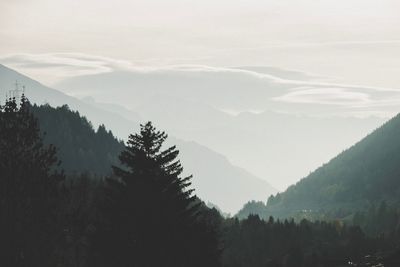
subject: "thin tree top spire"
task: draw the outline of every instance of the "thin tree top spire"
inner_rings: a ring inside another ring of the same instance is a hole
[[[150,121],[145,124],[140,125],[140,134],[131,134],[127,143],[130,147],[134,147],[138,150],[145,152],[148,157],[156,157],[160,150],[164,141],[167,139],[168,135],[163,131],[157,131]]]

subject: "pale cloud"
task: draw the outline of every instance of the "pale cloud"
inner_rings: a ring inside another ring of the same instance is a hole
[[[42,82],[57,86],[58,82],[71,79],[75,77],[100,74],[104,73],[123,72],[127,79],[132,72],[131,80],[146,76],[149,83],[157,83],[168,77],[165,85],[166,89],[170,86],[178,92],[192,92],[197,95],[196,88],[204,86],[204,90],[214,90],[221,87],[222,92],[214,91],[214,98],[223,97],[227,93],[232,100],[232,104],[225,102],[224,106],[214,106],[218,101],[204,98],[200,101],[205,101],[221,110],[227,111],[231,114],[237,114],[244,111],[251,112],[255,111],[260,112],[271,108],[282,112],[317,114],[361,116],[363,112],[367,116],[373,115],[390,117],[400,110],[396,107],[400,106],[400,90],[396,88],[391,88],[329,82],[321,82],[309,75],[303,75],[308,79],[302,80],[288,76],[283,75],[287,70],[277,68],[274,75],[267,73],[270,68],[256,67],[241,68],[219,67],[196,64],[154,65],[147,65],[143,62],[133,62],[105,57],[80,53],[60,53],[30,54],[26,53],[0,57],[0,62],[5,64],[31,76]],[[79,88],[79,96],[95,96],[99,93],[97,88],[89,87]],[[135,99],[150,92],[141,92],[140,87],[136,93]],[[127,81],[126,88],[136,88],[138,84],[131,84]],[[152,85],[147,84],[146,90],[152,90]],[[245,96],[247,102],[239,101]],[[70,91],[66,93],[77,94],[78,92]],[[218,86],[209,83],[218,82]],[[124,80],[118,82],[124,84]],[[167,84],[172,81],[172,85]],[[199,87],[199,82],[203,84]]]
[[[56,79],[52,79],[51,83],[70,77],[103,73],[114,71],[151,72],[164,72],[168,71],[181,72],[213,72],[237,73],[252,76],[261,79],[267,79],[271,81],[279,82],[283,83],[288,81],[272,75],[236,68],[218,67],[195,64],[156,65],[145,65],[147,62],[139,62],[139,65],[123,60],[118,60],[105,57],[80,53],[52,53],[38,54],[20,53],[0,57],[0,63],[16,68],[24,72],[28,72],[36,73],[48,71],[50,75],[57,77]]]
[[[87,75],[110,72],[116,70],[132,69],[132,64],[129,62],[121,60],[117,60],[105,57],[91,55],[80,53],[46,53],[40,54],[20,53],[18,54],[12,54],[0,57],[0,63],[7,65],[31,76],[35,77],[47,84],[52,84],[68,77],[73,77],[81,75]]]
[[[125,61],[112,59],[104,57],[89,55],[81,53],[56,53],[34,54],[22,53],[20,54],[14,54],[0,57],[1,62],[22,68],[48,68],[52,69],[60,67],[61,68],[66,68],[62,70],[65,76],[78,75],[84,75],[97,73],[108,72],[120,68],[130,68],[131,63]]]
[[[279,101],[291,103],[315,104],[326,105],[353,106],[367,105],[373,102],[370,95],[366,93],[359,92],[355,92],[348,89],[342,88],[305,88],[274,98],[274,100]]]
[[[159,64],[155,64],[153,60],[150,60],[151,65],[146,61],[131,62],[126,60],[121,60],[100,56],[81,53],[48,53],[42,54],[20,53],[18,54],[12,54],[4,56],[0,56],[0,63],[17,68],[24,72],[44,73],[45,71],[49,71],[49,76],[53,76],[58,77],[50,82],[46,80],[44,82],[51,83],[70,77],[103,73],[115,71],[127,71],[143,73],[158,72],[166,72],[170,71],[175,72],[203,72],[240,74],[250,76],[254,78],[263,79],[269,82],[273,82],[285,84],[304,84],[306,85],[311,84],[315,86],[316,82],[308,82],[296,80],[286,79],[262,72],[249,70],[236,67],[219,67],[197,64]],[[317,77],[317,74],[305,73],[299,71],[295,71],[311,77]],[[188,61],[191,59],[179,59],[182,61]],[[280,70],[286,71],[284,68]],[[322,83],[320,85],[326,85]]]

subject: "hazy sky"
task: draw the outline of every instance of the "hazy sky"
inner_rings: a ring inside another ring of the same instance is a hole
[[[41,82],[78,97],[91,96],[100,101],[118,103],[128,107],[132,98],[140,101],[147,91],[165,89],[185,94],[225,111],[281,111],[288,113],[325,116],[338,115],[358,117],[377,116],[388,118],[400,111],[400,0],[173,0],[0,0],[0,62]],[[335,153],[326,152],[324,156],[310,155],[314,161],[299,171],[295,172],[300,174],[281,182],[281,188],[313,169],[345,147],[333,143]],[[120,100],[108,96],[116,94],[115,84],[121,85],[121,90],[132,89],[133,97]],[[268,175],[239,163],[260,176],[269,178],[275,175]],[[359,138],[347,139],[346,144],[353,144]],[[102,81],[101,75],[110,78],[108,84]],[[93,80],[89,74],[100,74]]]
[[[400,86],[400,1],[395,0],[211,0],[194,1],[190,0],[0,0],[0,56],[5,57],[21,53],[37,59],[37,64],[18,68],[50,85],[64,76],[88,71],[86,66],[94,63],[77,59],[53,62],[51,58],[51,53],[78,53],[82,56],[89,55],[101,56],[110,60],[123,60],[136,66],[162,66],[174,64],[196,64],[224,67],[247,65],[270,66],[300,70],[330,77],[337,82],[395,88]],[[9,59],[6,63],[13,68],[19,64]]]

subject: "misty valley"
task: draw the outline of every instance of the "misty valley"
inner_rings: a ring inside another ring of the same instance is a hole
[[[0,109],[0,240],[0,266],[141,266],[172,266],[275,267],[360,266],[400,266],[400,141],[400,115],[396,116],[307,176],[279,193],[269,184],[235,166],[213,151],[194,143],[171,137],[151,121],[145,122],[138,127],[114,113],[61,94],[52,89],[36,84],[36,91],[26,87],[23,91],[17,84],[15,89],[8,91],[6,100]],[[104,114],[103,119],[133,130],[121,140],[104,124],[93,124],[89,119],[95,113]],[[16,78],[32,85],[34,81],[3,66],[0,78],[8,82]],[[37,104],[29,100],[45,98],[54,104]],[[181,161],[180,153],[181,147],[188,157]],[[194,176],[186,172],[186,165],[195,172]],[[72,109],[69,105],[83,108]]]

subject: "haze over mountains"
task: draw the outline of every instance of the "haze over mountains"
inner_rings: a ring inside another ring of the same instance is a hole
[[[150,69],[121,68],[98,74],[84,75],[64,79],[54,86],[67,93],[82,97],[89,96],[100,103],[116,103],[141,116],[152,120],[175,135],[189,141],[195,141],[224,154],[236,164],[265,179],[282,190],[325,162],[366,135],[385,121],[384,115],[395,113],[396,106],[384,105],[383,99],[389,95],[396,95],[398,91],[358,86],[342,85],[321,81],[325,78],[299,72],[269,67],[216,68],[192,65]],[[282,164],[288,164],[291,168],[281,168]]]
[[[265,200],[268,196],[277,191],[266,181],[261,179],[238,167],[233,165],[222,155],[194,142],[189,142],[177,139],[170,135],[169,144],[177,146],[181,152],[180,157],[185,168],[185,174],[194,174],[193,184],[196,189],[197,195],[203,199],[217,205],[223,210],[227,212],[234,213],[246,202],[251,199]],[[87,103],[45,86],[34,80],[0,64],[0,94],[5,96],[8,90],[12,89],[16,80],[26,87],[26,94],[33,103],[42,104],[48,103],[53,106],[59,106],[67,104],[72,110],[76,110],[89,119],[95,128],[101,124],[105,124],[107,128],[112,130],[119,138],[124,139],[131,133],[138,130],[139,123],[145,121],[133,112],[129,111],[118,105]],[[61,117],[59,123],[64,125],[68,131],[75,131],[67,125],[71,125],[71,121],[66,121],[69,117]],[[87,125],[81,125],[79,131],[91,132]],[[52,138],[62,143],[62,139]],[[159,129],[164,129],[160,125]],[[94,101],[86,100],[90,102]]]
[[[360,105],[358,92],[371,92],[371,101],[379,102],[383,95],[394,93],[386,90],[338,85],[346,94],[328,99],[337,103],[332,105],[324,103],[325,98],[320,99],[317,90],[331,90],[329,84],[317,80],[322,78],[299,72],[266,67],[245,67],[234,69],[214,69],[192,66],[166,70],[132,71],[114,71],[91,75],[72,77],[54,85],[69,94],[80,96],[80,100],[44,86],[2,66],[2,88],[8,88],[16,80],[26,85],[28,96],[33,88],[32,101],[39,103],[48,102],[55,106],[66,104],[85,115],[96,125],[103,123],[119,137],[124,139],[142,120],[152,120],[160,128],[185,141],[182,145],[178,139],[175,143],[181,147],[184,162],[186,162],[188,172],[205,176],[212,180],[220,176],[224,178],[225,166],[230,165],[226,159],[220,162],[221,172],[204,172],[208,168],[195,163],[200,161],[198,156],[209,148],[222,154],[235,164],[247,170],[229,171],[231,180],[243,181],[243,185],[231,186],[243,191],[242,198],[223,197],[215,191],[212,196],[205,199],[219,205],[223,210],[232,212],[239,209],[245,202],[251,199],[265,201],[274,190],[268,185],[259,189],[258,179],[252,173],[282,190],[324,163],[381,125],[386,119],[378,116],[357,117],[357,110],[370,111],[375,115],[394,109],[390,106],[373,111],[368,105]],[[276,100],[301,91],[310,91],[306,102],[298,101],[293,103]],[[211,192],[206,183],[198,186],[206,191]],[[205,146],[201,149],[192,148],[195,143]],[[292,108],[300,110],[299,114],[292,114]],[[208,158],[223,159],[219,155]],[[303,83],[315,88],[309,90]],[[195,150],[199,153],[194,155],[189,152]],[[255,182],[253,187],[246,179]],[[317,117],[314,109],[320,109]],[[282,164],[291,167],[282,169]],[[281,75],[282,78],[268,74]]]
[[[384,122],[386,117],[396,112],[396,106],[385,104],[389,95],[395,101],[397,92],[395,90],[336,84],[327,82],[326,78],[300,72],[270,67],[214,68],[203,66],[173,66],[169,68],[135,69],[129,66],[113,65],[107,71],[97,74],[73,76],[53,85],[68,94],[79,97],[92,108],[110,111],[126,120],[150,119],[171,134],[187,141],[194,141],[223,154],[233,163],[266,180],[281,190],[294,183],[366,135]],[[115,124],[121,120],[110,119],[106,125],[119,136],[127,136],[131,129],[125,127],[125,123]],[[92,121],[96,124],[99,120],[100,116],[94,112]],[[280,168],[283,163],[290,164],[291,168]],[[28,60],[26,64],[36,64]]]

